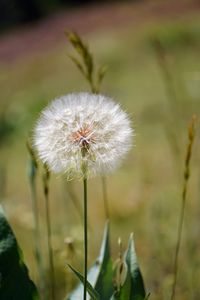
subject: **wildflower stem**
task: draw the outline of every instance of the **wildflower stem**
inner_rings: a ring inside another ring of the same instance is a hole
[[[102,184],[103,196],[104,204],[105,216],[107,220],[110,219],[109,208],[108,202],[107,191],[107,181],[105,177],[102,177]]]
[[[87,276],[88,252],[88,238],[87,217],[87,179],[85,176],[83,180],[84,188],[84,295],[83,299],[86,300],[87,294]]]
[[[178,264],[179,252],[181,243],[182,233],[183,224],[185,211],[186,198],[187,194],[188,181],[190,176],[190,163],[192,152],[192,148],[194,140],[195,134],[195,117],[193,117],[188,129],[188,138],[189,142],[188,143],[185,161],[184,181],[183,185],[182,196],[182,202],[179,220],[178,228],[177,241],[175,250],[174,269],[174,277],[172,289],[171,300],[175,299],[175,293],[177,280],[178,268]]]
[[[84,290],[83,299],[86,300],[87,294],[87,270],[88,252],[88,237],[87,230],[88,232],[87,223],[87,179],[85,176],[83,180],[84,192]]]
[[[48,255],[49,260],[50,276],[51,295],[52,300],[55,300],[55,275],[53,259],[53,253],[51,237],[52,237],[50,220],[49,201],[49,180],[50,174],[47,168],[45,166],[44,179],[44,189],[45,203],[45,207],[47,231],[47,237]]]

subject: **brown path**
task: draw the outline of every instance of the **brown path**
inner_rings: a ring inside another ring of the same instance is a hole
[[[30,54],[44,50],[54,46],[58,42],[63,40],[63,31],[68,28],[83,33],[91,32],[94,30],[102,28],[120,27],[129,24],[137,25],[144,21],[156,18],[183,16],[190,12],[200,10],[200,1],[196,0],[171,0],[155,1],[148,0],[144,1],[139,1],[135,3],[122,1],[114,4],[108,4],[94,5],[77,9],[59,12],[54,15],[40,21],[34,24],[25,26],[3,33],[0,37],[0,62],[12,62],[12,61]]]

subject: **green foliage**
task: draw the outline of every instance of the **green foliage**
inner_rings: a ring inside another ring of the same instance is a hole
[[[131,235],[129,241],[128,248],[125,257],[125,258],[127,265],[129,274],[130,272],[131,282],[131,295],[130,299],[134,300],[138,300],[146,298],[145,297],[145,291],[144,284],[141,272],[139,266],[136,253],[134,244],[133,235]]]
[[[93,300],[99,300],[99,294],[97,292],[87,280],[87,290],[89,294]],[[79,272],[72,267],[73,266],[68,265],[70,268],[79,279],[84,285],[84,277],[79,273],[81,272]]]
[[[88,280],[90,283],[95,289],[99,295],[99,299],[101,300],[110,299],[111,296],[113,292],[112,281],[112,263],[110,255],[109,236],[109,229],[108,222],[105,227],[101,248],[99,256],[92,267],[91,268],[88,273]],[[83,286],[84,285],[80,284],[71,293],[66,299],[67,300],[73,300],[81,298],[83,294]]]
[[[110,297],[111,296],[113,291],[112,284],[112,263],[110,253],[109,232],[109,223],[107,223],[105,227],[100,254],[99,257],[93,267],[92,272],[97,279],[96,281],[95,288],[98,292],[100,296],[100,300],[103,300]]]
[[[141,272],[139,266],[135,249],[134,244],[133,235],[131,235],[129,241],[128,248],[125,254],[124,259],[120,259],[118,264],[117,266],[116,277],[117,275],[116,282],[116,290],[114,294],[111,299],[112,300],[141,300],[146,299],[146,294],[144,286],[144,284]]]
[[[4,215],[2,207],[0,207],[0,261],[0,300],[35,300],[39,299],[38,294],[36,288],[34,284],[29,277],[27,268],[23,261],[22,254],[19,248],[15,237],[13,232]]]
[[[131,235],[128,246],[128,248],[123,258],[118,260],[115,270],[113,271],[111,259],[110,255],[109,238],[109,228],[107,224],[105,228],[101,249],[99,257],[88,273],[88,292],[92,300],[142,300],[146,299],[150,296],[146,294],[144,284],[141,272],[139,266],[135,249],[134,244],[133,235]],[[82,283],[77,286],[65,300],[72,300],[81,299],[83,292],[83,287],[84,277],[80,273],[70,266],[69,266],[79,279]]]

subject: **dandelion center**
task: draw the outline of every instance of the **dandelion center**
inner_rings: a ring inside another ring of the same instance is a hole
[[[73,143],[78,145],[80,148],[89,149],[91,143],[95,143],[95,139],[93,130],[89,127],[86,126],[81,128],[75,132],[72,133],[72,141]]]

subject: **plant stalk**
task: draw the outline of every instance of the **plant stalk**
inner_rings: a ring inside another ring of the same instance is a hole
[[[38,270],[39,278],[39,285],[41,292],[41,293],[45,299],[47,299],[45,290],[44,277],[45,279],[43,264],[41,255],[40,238],[39,218],[38,212],[37,199],[36,191],[35,176],[30,176],[30,180],[31,198],[32,206],[34,222],[34,236],[35,246],[35,250],[34,252]],[[33,165],[33,162],[30,163]]]
[[[183,185],[182,196],[182,201],[180,214],[178,227],[177,240],[175,251],[174,268],[174,277],[172,289],[171,300],[175,300],[175,294],[177,281],[178,269],[179,266],[178,263],[181,241],[182,236],[183,224],[185,212],[186,199],[187,193],[188,183],[190,175],[190,162],[192,154],[192,148],[194,140],[195,134],[195,122],[196,118],[194,117],[193,117],[188,129],[188,138],[189,142],[188,143],[185,161],[184,181]]]
[[[88,234],[87,217],[87,179],[85,176],[83,180],[84,190],[84,291],[83,300],[86,300],[87,296],[87,274],[88,256]]]
[[[40,235],[39,218],[39,214],[37,202],[36,178],[37,176],[38,166],[34,151],[31,146],[29,140],[27,140],[27,148],[30,156],[29,163],[28,175],[29,181],[30,191],[30,195],[32,207],[33,218],[34,228],[33,232],[34,236],[34,253],[38,272],[39,278],[38,283],[39,289],[41,293],[43,299],[47,300],[47,298],[45,276],[44,268],[41,253]]]
[[[51,296],[52,300],[55,300],[55,273],[53,259],[53,252],[52,243],[51,238],[52,240],[51,224],[50,219],[49,200],[49,176],[50,176],[49,172],[45,166],[44,183],[44,187],[45,205],[46,222],[47,230],[47,238],[48,254],[49,264],[50,274]]]

